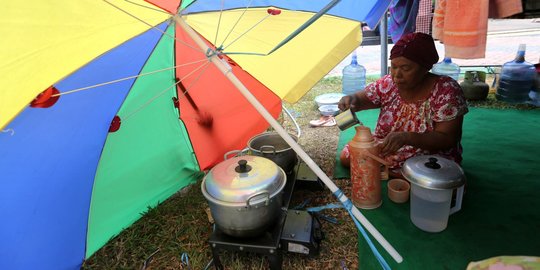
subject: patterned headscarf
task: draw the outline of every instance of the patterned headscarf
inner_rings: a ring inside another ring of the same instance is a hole
[[[390,60],[394,58],[402,56],[410,60],[415,62],[429,70],[434,64],[438,62],[439,58],[434,42],[433,38],[429,35],[424,33],[416,32],[418,33],[410,33],[403,35],[393,47],[391,51]]]

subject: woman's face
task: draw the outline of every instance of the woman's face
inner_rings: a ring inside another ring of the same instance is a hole
[[[412,90],[420,84],[428,70],[421,66],[415,62],[401,56],[402,57],[397,57],[391,60],[391,69],[390,71],[393,82],[394,82],[399,90]]]

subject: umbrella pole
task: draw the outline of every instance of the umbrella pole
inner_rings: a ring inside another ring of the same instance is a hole
[[[230,67],[214,54],[208,58],[238,89],[244,96],[276,131],[291,147],[314,173],[318,176],[331,191],[335,194],[341,191],[333,182],[322,170],[296,142],[272,116],[231,71]],[[392,257],[396,262],[401,263],[404,259],[393,247],[354,205],[352,205],[352,213],[357,219],[378,242]],[[197,44],[203,51],[207,51],[209,47],[195,31],[179,16],[175,14],[174,20]],[[338,197],[342,203],[350,203],[349,199],[344,195]]]

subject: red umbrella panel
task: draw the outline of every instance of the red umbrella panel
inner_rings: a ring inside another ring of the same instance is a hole
[[[246,143],[253,134],[253,131],[262,131],[269,126],[255,109],[229,80],[210,62],[206,61],[199,65],[194,72],[194,65],[185,65],[180,63],[198,63],[207,58],[206,52],[194,49],[198,47],[193,41],[181,28],[176,27],[176,52],[175,57],[177,65],[176,73],[178,80],[178,93],[180,108],[180,117],[186,126],[187,130],[201,169],[207,169],[223,160],[223,153],[234,150],[240,150],[244,148]],[[221,60],[227,63],[231,71],[276,118],[281,111],[281,99],[225,55],[220,55]],[[207,46],[213,46],[208,41]]]

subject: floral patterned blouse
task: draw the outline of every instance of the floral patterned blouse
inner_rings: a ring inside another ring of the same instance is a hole
[[[380,106],[380,112],[375,131],[374,136],[380,144],[390,132],[411,132],[424,133],[432,131],[436,122],[442,122],[452,120],[459,116],[466,114],[468,110],[462,89],[456,81],[446,76],[440,76],[437,81],[429,97],[423,101],[413,102],[407,102],[402,99],[390,75],[387,75],[367,86],[365,90],[368,98],[375,104]],[[445,151],[435,152],[431,152],[408,145],[403,146],[394,154],[384,158],[391,163],[390,169],[399,169],[408,158],[418,155],[425,154],[437,154],[454,161],[460,163],[462,159],[462,148],[460,142],[456,146]]]

